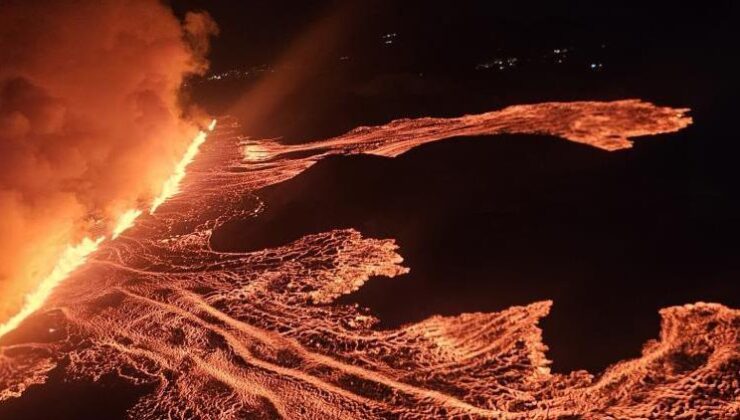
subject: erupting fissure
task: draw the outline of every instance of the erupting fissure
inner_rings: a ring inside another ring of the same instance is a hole
[[[93,253],[106,238],[104,235],[94,239],[85,236],[77,245],[69,245],[62,254],[49,275],[40,282],[37,288],[25,297],[23,305],[19,311],[7,321],[0,325],[0,337],[15,329],[27,318],[42,306],[54,289],[68,277],[74,271],[86,262],[89,255]],[[180,192],[180,184],[185,176],[187,167],[194,159],[207,137],[207,131],[200,130],[191,143],[180,161],[176,165],[173,173],[164,183],[160,195],[155,198],[149,212],[151,214],[168,199]],[[115,240],[125,231],[134,226],[135,221],[144,211],[134,208],[126,211],[118,219],[111,232],[111,240]],[[216,120],[214,119],[208,124],[208,132],[213,131],[216,125]]]
[[[13,330],[24,320],[34,312],[41,307],[56,286],[69,276],[73,271],[84,263],[89,255],[96,250],[105,237],[101,236],[94,240],[86,236],[79,244],[72,246],[68,246],[61,256],[50,274],[40,282],[36,290],[26,296],[23,306],[20,311],[13,316],[5,323],[0,326],[0,337]]]
[[[120,216],[117,223],[113,229],[112,234],[112,239],[116,239],[121,234],[128,229],[133,226],[135,221],[143,212],[139,209],[129,209]]]
[[[159,196],[155,198],[148,213],[153,214],[156,209],[168,199],[180,192],[180,184],[186,173],[186,168],[194,159],[198,152],[200,147],[205,141],[207,137],[207,132],[200,130],[193,140],[180,161],[178,162],[172,175],[167,179],[163,185],[162,190]],[[209,132],[215,128],[216,120],[211,121],[208,127]]]

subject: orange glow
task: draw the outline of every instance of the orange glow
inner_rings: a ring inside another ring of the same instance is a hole
[[[285,144],[272,140],[248,141],[240,143],[241,160],[252,170],[261,169],[260,176],[253,181],[263,186],[274,184],[295,177],[318,161],[330,155],[346,155],[365,154],[389,157],[396,157],[416,147],[432,142],[455,137],[493,135],[508,133],[550,135],[610,152],[630,148],[634,145],[632,138],[679,131],[693,123],[692,117],[688,115],[689,109],[658,106],[638,99],[629,99],[607,102],[590,101],[541,103],[510,106],[500,110],[451,118],[433,118],[397,119],[383,125],[358,127],[344,134],[323,140],[298,144]],[[287,158],[294,154],[301,155],[301,158]]]
[[[116,239],[121,234],[133,226],[135,221],[142,213],[142,211],[138,209],[130,209],[121,215],[118,220],[113,230],[111,235],[112,239]]]
[[[186,81],[207,71],[210,39],[219,29],[206,11],[174,13],[166,2],[154,0],[108,0],[83,2],[74,7],[59,1],[42,5],[31,2],[0,2],[0,117],[0,295],[0,325],[11,325],[10,319],[23,309],[28,295],[34,295],[41,282],[49,276],[66,248],[75,247],[85,235],[93,240],[103,234],[109,239],[125,210],[140,207],[144,214],[197,131],[192,124],[200,120],[204,130],[209,121],[191,100],[181,95]]]
[[[150,208],[150,214],[153,214],[159,206],[167,200],[180,192],[180,184],[185,176],[187,167],[194,159],[198,152],[201,145],[206,141],[207,133],[203,131],[199,131],[189,146],[182,158],[177,164],[172,175],[164,182],[160,195],[155,198]],[[211,131],[215,128],[216,122],[214,118],[208,126],[208,130]]]
[[[245,161],[251,162],[255,162],[266,159],[270,157],[270,151],[266,149],[263,145],[256,143],[251,143],[243,146],[242,151],[243,157]]]
[[[102,236],[94,240],[87,237],[75,246],[69,246],[63,253],[50,274],[42,280],[34,292],[26,296],[22,309],[6,322],[0,326],[0,337],[13,330],[24,320],[35,311],[41,307],[53,290],[77,268],[84,263],[89,255],[97,249],[99,244],[106,238]]]
[[[13,330],[22,322],[42,306],[53,290],[69,276],[73,271],[84,263],[89,255],[96,250],[106,237],[102,236],[94,240],[86,237],[79,244],[72,246],[68,246],[61,256],[50,274],[44,278],[36,289],[25,297],[25,301],[20,311],[6,322],[0,326],[0,337]],[[150,214],[154,212],[158,206],[179,192],[179,186],[186,173],[186,168],[193,160],[197,154],[200,146],[205,142],[207,135],[204,131],[200,131],[191,143],[183,157],[177,165],[174,172],[164,183],[162,193],[154,201],[150,210]],[[132,227],[137,219],[143,212],[139,209],[129,209],[119,217],[111,233],[111,240],[116,239],[125,231]],[[209,132],[214,130],[217,120],[213,119],[207,128]]]
[[[69,338],[0,346],[0,402],[20,396],[29,386],[47,382],[51,368],[64,367],[77,378],[95,380],[108,373],[131,381],[143,376],[157,385],[126,413],[132,418],[240,418],[255,414],[266,417],[343,419],[352,418],[735,418],[739,409],[736,397],[739,311],[715,304],[700,303],[663,309],[661,334],[646,344],[640,356],[618,362],[599,374],[577,371],[564,374],[551,371],[539,321],[549,314],[553,301],[546,300],[493,312],[435,316],[395,328],[378,328],[379,320],[366,310],[337,300],[378,276],[395,277],[410,272],[394,239],[369,238],[350,228],[310,234],[278,247],[250,252],[221,252],[210,247],[210,235],[227,221],[259,214],[262,202],[248,208],[240,198],[260,188],[290,179],[316,162],[332,155],[372,154],[393,157],[424,144],[450,137],[510,133],[545,133],[608,151],[630,148],[633,137],[681,130],[692,122],[685,110],[659,107],[638,101],[535,104],[511,107],[495,112],[448,119],[430,118],[398,120],[378,127],[362,127],[335,138],[307,144],[287,145],[271,140],[244,140],[225,130],[209,150],[210,175],[205,182],[189,185],[182,198],[186,205],[172,207],[166,219],[153,218],[134,246],[116,246],[115,252],[99,252],[95,260],[107,268],[97,279],[87,275],[66,283],[55,292],[54,304],[85,341],[83,349],[70,344]],[[192,158],[206,137],[195,138]]]

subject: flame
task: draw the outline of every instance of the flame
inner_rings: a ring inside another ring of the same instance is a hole
[[[182,158],[175,167],[173,174],[166,180],[162,187],[162,190],[159,196],[155,198],[148,213],[153,214],[159,206],[167,200],[180,192],[180,184],[186,173],[187,166],[193,161],[199,150],[199,148],[205,141],[207,137],[207,133],[201,130],[192,141]],[[208,131],[213,131],[217,122],[214,118],[208,126]]]
[[[22,309],[6,322],[0,326],[0,337],[13,330],[24,320],[35,311],[40,308],[54,289],[77,268],[85,262],[90,254],[96,250],[105,237],[102,236],[94,240],[86,237],[79,243],[73,246],[68,246],[61,256],[50,274],[42,280],[36,290],[26,296]]]
[[[136,219],[142,214],[142,210],[136,209],[130,209],[121,215],[118,220],[113,230],[111,235],[112,239],[116,239],[119,235],[133,226]]]

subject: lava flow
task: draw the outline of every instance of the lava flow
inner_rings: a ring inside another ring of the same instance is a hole
[[[719,305],[702,303],[662,309],[662,335],[645,345],[641,358],[616,363],[598,377],[581,370],[566,375],[550,373],[538,321],[549,313],[552,302],[542,301],[493,313],[469,313],[448,317],[437,316],[393,330],[376,330],[377,319],[356,306],[335,304],[335,299],[360,287],[374,276],[397,277],[409,271],[394,240],[368,238],[352,228],[313,234],[276,248],[246,253],[213,251],[208,242],[213,231],[231,219],[260,216],[261,200],[245,208],[245,197],[255,197],[259,188],[291,178],[325,156],[361,153],[395,156],[420,144],[462,134],[545,133],[608,150],[629,147],[629,137],[680,130],[691,122],[683,110],[659,107],[639,101],[534,104],[460,118],[401,120],[379,127],[363,127],[333,139],[295,146],[239,137],[235,121],[225,119],[211,141],[201,146],[204,159],[194,160],[180,199],[167,201],[167,211],[139,220],[124,237],[103,244],[86,266],[57,288],[28,324],[0,339],[0,401],[23,398],[30,387],[43,388],[54,368],[68,379],[96,381],[105,376],[141,386],[144,394],[126,413],[136,419],[181,418],[227,419],[256,418],[577,418],[732,418],[740,415],[737,393],[740,361],[737,332],[740,312]],[[174,187],[163,191],[178,191],[180,176]]]

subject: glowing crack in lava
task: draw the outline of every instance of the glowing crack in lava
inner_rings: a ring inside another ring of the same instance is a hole
[[[102,236],[94,240],[86,237],[77,245],[71,245],[63,252],[50,274],[41,281],[36,289],[25,297],[25,301],[19,312],[0,326],[0,338],[14,329],[25,319],[42,306],[53,290],[68,277],[71,273],[85,262],[90,254],[95,251],[106,238]],[[205,142],[207,135],[204,131],[199,131],[186,151],[183,157],[178,163],[172,176],[165,181],[160,195],[154,201],[150,213],[154,212],[158,206],[179,192],[179,186],[186,173],[186,168],[194,159],[200,146]],[[132,227],[135,221],[143,212],[138,209],[130,209],[120,216],[111,233],[111,239],[116,239],[125,231]],[[215,128],[216,122],[214,118],[209,125],[207,130],[211,131]]]
[[[335,298],[357,289],[374,276],[396,277],[408,271],[393,239],[368,238],[352,228],[312,234],[280,247],[247,253],[213,251],[209,244],[211,233],[230,219],[260,216],[262,205],[258,198],[246,209],[244,197],[256,197],[259,188],[291,178],[321,158],[334,154],[374,153],[392,157],[423,143],[463,134],[546,133],[609,150],[629,146],[628,137],[676,131],[691,123],[684,110],[658,107],[639,101],[534,104],[512,107],[496,112],[449,119],[398,120],[384,126],[359,128],[337,138],[296,146],[239,137],[235,121],[225,119],[188,170],[189,175],[178,199],[168,201],[168,211],[138,221],[124,237],[102,244],[89,263],[54,291],[41,310],[0,341],[0,401],[21,397],[29,386],[43,386],[53,369],[61,369],[66,379],[95,381],[109,374],[148,390],[126,414],[135,419],[184,418],[232,419],[251,418],[544,418],[733,418],[740,415],[736,384],[740,381],[738,331],[740,312],[717,304],[700,303],[662,309],[662,334],[646,344],[641,357],[616,363],[597,377],[581,370],[566,375],[550,373],[538,321],[550,311],[550,300],[493,313],[469,313],[448,317],[437,316],[393,330],[376,330],[377,319],[360,307],[335,304]]]
[[[159,196],[155,198],[148,213],[153,214],[159,206],[167,200],[180,192],[180,184],[185,176],[187,167],[194,159],[198,152],[201,145],[206,141],[207,135],[206,131],[199,131],[187,149],[182,159],[178,162],[172,175],[167,179],[163,185],[162,190]],[[216,125],[215,119],[210,122],[208,129],[212,132]]]
[[[142,211],[138,209],[129,209],[120,216],[116,224],[113,229],[111,236],[112,239],[115,239],[119,236],[124,232],[133,226],[136,220],[142,213]]]
[[[25,297],[25,301],[20,311],[13,316],[5,323],[0,326],[0,337],[13,330],[24,320],[43,305],[55,287],[71,274],[73,271],[86,262],[88,256],[97,249],[100,244],[105,238],[101,237],[94,240],[86,237],[76,245],[67,247],[63,252],[51,273],[42,280],[34,291]]]

